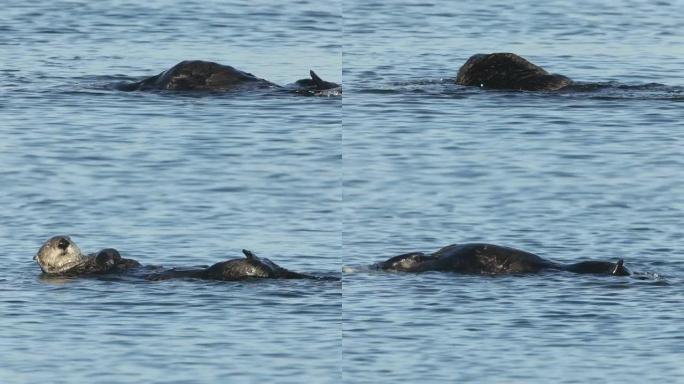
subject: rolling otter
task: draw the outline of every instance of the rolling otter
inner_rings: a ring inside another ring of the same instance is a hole
[[[512,53],[492,53],[490,54],[477,54],[470,57],[457,73],[456,84],[468,86],[476,86],[488,88],[536,91],[554,91],[570,85],[572,81],[567,77],[556,74],[550,74],[542,68],[533,64],[521,57]]]
[[[373,265],[373,268],[382,270],[410,272],[441,271],[457,272],[467,274],[496,274],[537,273],[543,270],[561,270],[579,273],[601,274],[626,276],[631,274],[623,265],[623,259],[619,259],[616,263],[601,261],[585,261],[572,264],[562,264],[544,259],[534,254],[511,248],[495,245],[479,243],[470,244],[456,244],[447,246],[430,255],[419,252],[403,254]]]
[[[72,276],[120,273],[131,271],[140,271],[143,278],[150,280],[163,280],[175,278],[193,278],[231,281],[252,278],[320,279],[317,277],[293,272],[279,266],[265,258],[259,258],[249,251],[243,249],[246,259],[233,259],[217,263],[207,268],[183,269],[168,269],[162,270],[158,267],[144,267],[135,260],[122,258],[117,250],[110,248],[104,249],[95,254],[84,255],[75,243],[67,236],[58,235],[51,238],[42,245],[34,257],[43,272],[49,275]]]
[[[244,72],[230,66],[204,61],[195,60],[191,61],[182,61],[166,71],[138,82],[120,85],[118,89],[126,91],[165,90],[188,91],[224,91],[236,89],[283,88],[266,80],[257,77],[250,73]],[[342,90],[338,84],[322,80],[315,72],[310,71],[311,79],[304,79],[296,81],[291,89],[298,93],[319,94],[332,90]]]

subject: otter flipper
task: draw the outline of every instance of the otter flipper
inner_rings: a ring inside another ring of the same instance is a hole
[[[310,70],[310,75],[312,80],[315,85],[316,90],[324,90],[338,88],[340,87],[340,85],[336,83],[326,81],[321,78],[312,70]]]
[[[255,265],[270,271],[271,274],[277,275],[279,270],[284,269],[271,261],[267,258],[260,258],[256,256],[253,252],[245,249],[242,249],[243,253],[251,264]]]
[[[310,75],[317,88],[322,89],[326,84],[330,84],[327,82],[326,82],[319,77],[313,70],[310,70]]]
[[[241,250],[248,260],[257,261],[259,261],[259,258],[251,251],[245,249]]]
[[[278,269],[283,269],[278,266],[267,258],[260,258],[256,256],[253,252],[245,249],[241,250],[251,264],[263,268],[268,271],[272,274],[277,274]]]
[[[624,259],[620,258],[615,264],[615,267],[612,269],[611,274],[614,275],[625,276],[630,275],[630,272],[624,266]]]
[[[332,90],[330,94],[331,95],[341,91],[341,86],[335,83],[326,81],[321,78],[312,70],[309,71],[310,78],[297,80],[293,85],[293,90],[298,93],[308,95],[327,95],[329,94],[321,91]]]

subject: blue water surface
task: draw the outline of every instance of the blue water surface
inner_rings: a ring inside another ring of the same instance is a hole
[[[339,383],[340,379],[341,283],[322,281],[201,282],[192,280],[155,282],[114,279],[43,279],[32,257],[45,239],[56,234],[68,234],[87,253],[111,246],[146,265],[192,266],[238,257],[244,247],[295,271],[339,275],[341,255],[341,97],[305,97],[277,92],[212,94],[120,92],[111,85],[154,75],[185,59],[213,60],[242,69],[279,84],[292,83],[314,69],[326,80],[341,82],[341,3],[298,1],[284,7],[279,2],[168,1],[56,2],[4,1],[0,11],[0,165],[0,244],[3,266],[0,272],[0,383],[163,383],[218,382]]]
[[[0,247],[3,251],[0,273],[0,383],[187,383],[191,382],[358,383],[588,383],[681,382],[684,375],[683,249],[684,59],[682,1],[539,2],[271,1],[22,2],[9,0],[0,8],[0,207]],[[344,264],[343,281],[208,282],[188,280],[153,282],[122,278],[44,279],[31,258],[44,239],[59,233],[70,234],[85,252],[111,246],[147,265],[191,266],[237,257],[243,247],[293,270],[337,276]],[[635,277],[612,277],[552,272],[531,276],[482,277],[440,273],[410,274],[367,272],[362,266],[409,250],[431,252],[448,243],[483,241],[520,248],[557,261],[624,258]],[[113,85],[152,76],[184,59],[214,60],[280,84],[292,83],[313,69],[328,81],[344,82],[345,97],[301,97],[279,92],[230,92],[222,94],[120,92]],[[456,70],[472,53],[515,52],[548,69],[579,81],[572,89],[554,93],[494,91],[453,85]]]
[[[634,278],[548,273],[532,276],[486,277],[437,273],[413,274],[365,272],[343,274],[343,381],[350,383],[591,383],[683,382],[684,373],[683,321],[684,203],[684,109],[683,2],[585,1],[372,2],[350,0],[344,2],[343,233],[344,263],[350,270],[409,251],[432,252],[449,243],[486,242],[516,247],[558,261],[625,258],[625,265],[643,275]],[[497,91],[453,85],[456,70],[474,53],[514,52],[553,72],[563,74],[582,83],[571,90],[550,93]]]

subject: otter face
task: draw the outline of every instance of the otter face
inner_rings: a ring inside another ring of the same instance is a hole
[[[61,235],[52,237],[43,244],[34,257],[43,272],[49,274],[55,274],[64,272],[83,261],[84,257],[76,244],[71,241],[70,237]]]

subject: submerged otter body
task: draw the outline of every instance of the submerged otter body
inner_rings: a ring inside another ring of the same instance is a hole
[[[243,259],[233,259],[217,263],[207,268],[192,270],[181,270],[173,269],[147,276],[149,280],[162,280],[185,277],[213,280],[222,280],[226,281],[241,280],[252,278],[272,278],[295,279],[314,279],[315,277],[291,271],[281,267],[266,258],[259,258],[250,251],[242,250],[246,257]]]
[[[259,258],[249,251],[243,250],[246,258],[223,261],[206,268],[182,269],[161,269],[153,266],[151,271],[147,270],[138,261],[122,258],[117,250],[110,248],[104,249],[95,254],[83,255],[77,245],[67,236],[54,236],[45,242],[34,257],[44,274],[60,276],[74,276],[108,274],[131,272],[139,272],[141,277],[150,280],[163,280],[177,278],[195,278],[213,280],[242,280],[252,278],[317,279],[317,277],[293,272],[279,266],[266,258]]]
[[[430,255],[419,252],[409,253],[393,257],[383,262],[377,263],[372,267],[383,270],[410,272],[441,271],[455,272],[467,274],[509,274],[536,273],[546,270],[561,270],[579,273],[606,274],[611,275],[630,275],[629,271],[623,266],[623,260],[619,259],[616,263],[601,261],[587,261],[571,264],[563,264],[544,259],[534,254],[512,248],[489,244],[478,243],[470,244],[456,244],[447,246]]]
[[[129,85],[130,90],[226,90],[248,85],[255,88],[263,88],[275,86],[275,85],[250,73],[244,72],[229,66],[212,62],[200,61],[184,61],[177,64],[171,68],[157,75]]]
[[[239,70],[233,67],[212,62],[194,60],[192,61],[182,61],[166,71],[138,82],[120,85],[119,89],[126,91],[168,90],[179,91],[226,91],[240,89],[284,88],[250,73]],[[290,89],[298,93],[324,94],[331,90],[341,90],[340,86],[335,83],[324,81],[312,71],[310,71],[311,79],[298,80]]]
[[[475,86],[497,89],[526,90],[531,91],[550,91],[557,90],[569,85],[573,82],[565,76],[549,73],[542,68],[513,53],[494,53],[490,54],[477,54],[470,57],[457,73],[456,84],[468,86]]]

